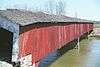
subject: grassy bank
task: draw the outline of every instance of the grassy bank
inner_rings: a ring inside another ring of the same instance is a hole
[[[89,45],[89,41],[92,39],[86,40],[88,39],[83,39],[80,43],[80,52],[79,54],[77,49],[73,49],[67,52],[58,59],[48,67],[85,67],[84,66],[83,61],[81,60],[84,60],[85,56],[85,54],[87,54],[89,50],[86,48],[90,47],[87,45]],[[82,65],[83,65],[83,66],[82,66]]]
[[[94,26],[94,28],[100,28],[100,23],[95,23]]]

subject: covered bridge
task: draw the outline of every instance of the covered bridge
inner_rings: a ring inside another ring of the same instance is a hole
[[[34,12],[21,10],[13,9],[9,9],[5,10],[0,10],[0,58],[2,58],[1,60],[11,63],[9,62],[15,62],[15,63],[19,62],[21,63],[21,67],[29,67],[33,66],[34,67],[38,67],[38,64],[40,61],[42,59],[50,53],[56,50],[57,49],[59,49],[69,42],[82,36],[86,33],[87,33],[93,30],[93,23],[91,21],[75,18],[73,18],[61,15],[51,15],[40,12]]]

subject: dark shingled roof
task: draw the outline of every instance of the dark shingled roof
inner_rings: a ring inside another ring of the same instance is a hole
[[[5,10],[0,10],[0,15],[1,17],[5,17],[5,18],[17,23],[23,26],[35,23],[40,22],[92,22],[90,21],[81,19],[69,17],[61,15],[52,15],[41,12],[34,12],[22,10],[14,9],[9,9]]]

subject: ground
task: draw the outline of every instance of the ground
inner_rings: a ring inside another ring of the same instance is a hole
[[[100,48],[99,50],[100,46],[100,38],[89,37],[89,39],[85,39],[80,42],[80,50],[78,54],[76,49],[73,49],[67,52],[54,62],[52,64],[51,63],[49,67],[100,67]]]
[[[2,61],[0,61],[0,67],[14,67],[12,65],[6,62]]]

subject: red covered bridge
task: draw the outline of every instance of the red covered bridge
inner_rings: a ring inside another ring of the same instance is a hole
[[[29,67],[33,66],[34,67],[38,67],[38,63],[45,57],[50,53],[56,50],[57,49],[59,49],[68,43],[74,40],[79,38],[87,33],[90,33],[93,29],[93,23],[91,21],[75,18],[68,17],[61,15],[51,15],[40,12],[33,12],[20,10],[14,9],[10,9],[6,10],[1,10],[0,13],[0,49],[2,48],[3,52],[0,50],[0,56],[4,58],[3,61],[12,62],[16,62],[14,63],[21,62],[21,67]],[[5,52],[8,54],[6,54],[2,53]],[[7,60],[8,58],[10,60]],[[7,59],[6,58],[7,56]]]

